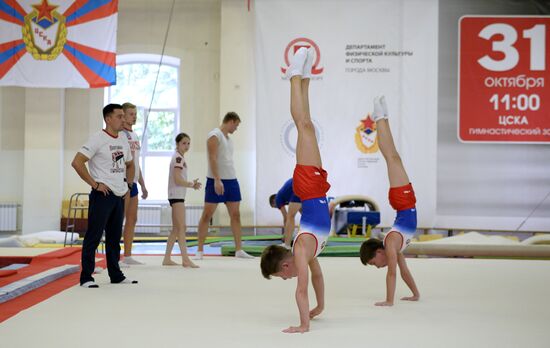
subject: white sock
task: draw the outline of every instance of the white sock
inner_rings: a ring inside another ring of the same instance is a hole
[[[375,97],[374,100],[373,105],[374,103],[374,108],[372,114],[373,119],[375,122],[384,118],[384,111],[383,107],[381,103],[381,97]]]
[[[312,77],[312,69],[314,61],[314,49],[315,48],[311,47],[307,50],[307,57],[304,65],[303,74],[303,79],[307,79]]]
[[[192,259],[195,260],[202,260],[203,258],[203,251],[197,251],[195,255]]]
[[[99,288],[99,286],[93,281],[87,281],[89,282],[85,282],[85,283],[80,285],[81,287],[88,288]]]
[[[307,48],[303,47],[297,50],[297,51],[291,59],[291,62],[289,67],[288,68],[286,75],[287,78],[290,79],[294,76],[301,76],[303,75],[304,65],[307,58]]]
[[[243,250],[242,249],[237,251],[236,250],[235,256],[236,258],[251,259],[255,258],[255,257],[247,253]]]
[[[388,118],[389,116],[388,109],[385,97],[383,94],[380,98],[380,104],[381,104],[384,116],[384,118]]]

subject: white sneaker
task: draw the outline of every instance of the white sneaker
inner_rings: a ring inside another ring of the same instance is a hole
[[[134,259],[130,256],[126,256],[128,257],[124,257],[124,259],[120,262],[128,265],[143,265],[145,264],[141,262]]]
[[[382,105],[381,100],[382,97],[375,97],[374,100],[374,107],[372,115],[373,119],[375,122],[384,118],[384,109]]]
[[[311,47],[307,49],[307,57],[304,65],[303,74],[303,79],[311,79],[312,75],[312,69],[314,61],[314,49],[315,48]]]
[[[251,259],[255,258],[255,257],[247,253],[243,250],[242,249],[237,251],[236,250],[235,256],[236,258]]]
[[[89,282],[85,282],[85,283],[80,285],[81,287],[88,288],[99,288],[99,286],[93,281],[87,281]]]
[[[131,280],[127,278],[125,278],[125,279],[119,282],[115,283],[111,282],[111,283],[116,284],[138,284],[138,281],[136,280]]]
[[[303,76],[304,66],[305,62],[307,58],[307,49],[308,48],[304,47],[299,48],[291,59],[291,63],[287,70],[286,75],[287,78],[290,79],[294,76]]]
[[[203,252],[201,251],[197,251],[194,257],[191,258],[194,260],[202,260],[203,258]]]

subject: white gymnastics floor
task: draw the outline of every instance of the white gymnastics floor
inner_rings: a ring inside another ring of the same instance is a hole
[[[241,260],[232,258],[212,257],[199,262],[202,268],[194,270],[160,266],[161,258],[157,256],[136,257],[148,264],[124,270],[127,276],[140,281],[139,285],[110,285],[106,273],[95,276],[100,289],[85,289],[75,286],[9,319],[0,325],[0,347],[7,347],[249,347],[445,347],[550,347],[550,261],[446,259],[407,259],[421,293],[421,301],[415,303],[399,301],[391,308],[374,307],[374,302],[385,298],[385,270],[362,266],[357,258],[320,258],[326,284],[326,308],[321,317],[311,322],[311,333],[290,335],[281,333],[281,329],[298,323],[298,314],[294,299],[295,280],[263,280],[259,268],[259,260]],[[399,279],[396,297],[408,295],[407,287]],[[315,300],[311,289],[310,301]]]

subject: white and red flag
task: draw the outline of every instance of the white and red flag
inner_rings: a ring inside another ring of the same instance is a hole
[[[0,0],[0,85],[7,86],[67,88],[71,87],[84,88],[92,88],[109,86],[116,83],[116,39],[118,0]]]

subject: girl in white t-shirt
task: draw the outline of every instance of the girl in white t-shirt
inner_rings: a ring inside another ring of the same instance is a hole
[[[168,198],[172,211],[172,230],[168,239],[163,264],[168,266],[173,265],[177,265],[177,263],[171,260],[171,253],[176,240],[181,250],[182,262],[183,267],[190,268],[199,268],[189,258],[187,252],[186,240],[185,209],[185,198],[187,188],[200,189],[201,183],[196,179],[192,181],[187,181],[187,165],[183,155],[189,150],[190,144],[190,137],[184,133],[179,133],[175,139],[176,145],[176,150],[173,155],[170,164],[168,186]]]

